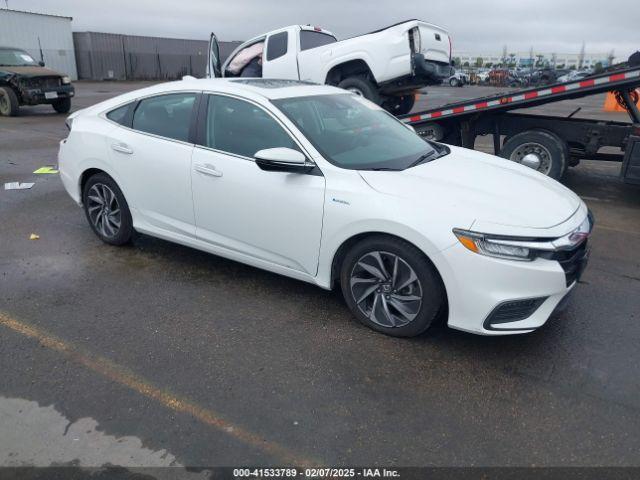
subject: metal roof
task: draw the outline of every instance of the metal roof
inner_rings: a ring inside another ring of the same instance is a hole
[[[52,17],[63,18],[71,20],[73,19],[73,17],[61,15],[52,14],[36,12],[18,10],[12,9],[2,8],[1,7],[0,12],[6,11],[11,12],[28,14],[32,15],[47,16]]]

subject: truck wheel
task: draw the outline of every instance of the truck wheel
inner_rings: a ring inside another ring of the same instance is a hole
[[[341,81],[338,85],[338,87],[348,90],[373,102],[379,105],[381,103],[381,99],[376,87],[372,82],[365,78],[360,76],[356,76],[352,77],[349,77]]]
[[[14,91],[9,87],[0,87],[0,115],[7,116],[15,116],[18,114],[19,106],[18,99]]]
[[[556,135],[550,132],[542,130],[530,130],[514,135],[506,141],[500,153],[501,157],[514,161],[538,171],[558,181],[565,172],[568,159],[568,147],[565,142]]]
[[[52,106],[57,113],[67,113],[70,111],[71,107],[71,100],[70,98],[66,98],[64,99],[58,100],[53,103],[52,102]]]
[[[415,95],[413,94],[400,96],[392,97],[384,102],[382,106],[389,112],[395,115],[401,115],[409,113],[412,109],[415,103]]]
[[[457,78],[451,78],[449,81],[450,86],[453,87],[457,87],[459,84],[459,82]]]

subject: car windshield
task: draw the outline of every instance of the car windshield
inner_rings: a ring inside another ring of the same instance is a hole
[[[0,66],[34,66],[38,65],[36,61],[27,53],[21,50],[7,49],[0,49]]]
[[[445,147],[425,141],[380,107],[356,95],[344,94],[334,94],[280,99],[272,101],[300,130],[323,156],[332,163],[342,168],[357,170],[402,170],[437,157],[444,153]]]

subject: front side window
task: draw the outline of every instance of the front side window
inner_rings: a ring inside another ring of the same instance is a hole
[[[299,150],[297,145],[286,131],[263,109],[251,103],[231,97],[210,95],[208,103],[204,143],[207,147],[237,155],[253,158],[254,154],[261,149],[284,147]]]
[[[446,152],[446,147],[428,143],[378,106],[357,96],[348,94],[334,94],[313,96],[286,98],[272,101],[296,126],[327,160],[342,168],[359,170],[382,169],[403,170],[422,161],[431,160]]]
[[[22,50],[12,49],[0,49],[0,66],[35,66],[39,64],[26,52]]]
[[[336,38],[328,34],[315,31],[305,30],[300,30],[300,50],[302,51],[333,43],[337,42]]]
[[[147,98],[140,101],[133,115],[132,128],[139,131],[186,142],[188,141],[191,118],[196,97],[195,93],[176,93]]]
[[[268,61],[276,59],[286,54],[287,52],[288,33],[286,31],[271,35],[268,40],[267,45],[266,59]]]

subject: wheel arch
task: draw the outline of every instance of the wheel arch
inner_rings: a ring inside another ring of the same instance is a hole
[[[346,78],[353,76],[362,75],[377,83],[374,75],[368,63],[362,58],[354,58],[337,64],[330,68],[325,78],[325,84],[332,85],[336,85]]]
[[[345,256],[349,249],[361,241],[367,238],[378,236],[398,239],[408,243],[419,251],[423,257],[433,268],[437,275],[444,293],[444,298],[445,306],[448,310],[448,297],[446,285],[442,275],[437,266],[427,254],[420,247],[410,240],[388,232],[372,230],[355,234],[344,240],[335,251],[332,257],[329,284],[329,288],[333,289],[339,280],[340,276],[340,267]]]

